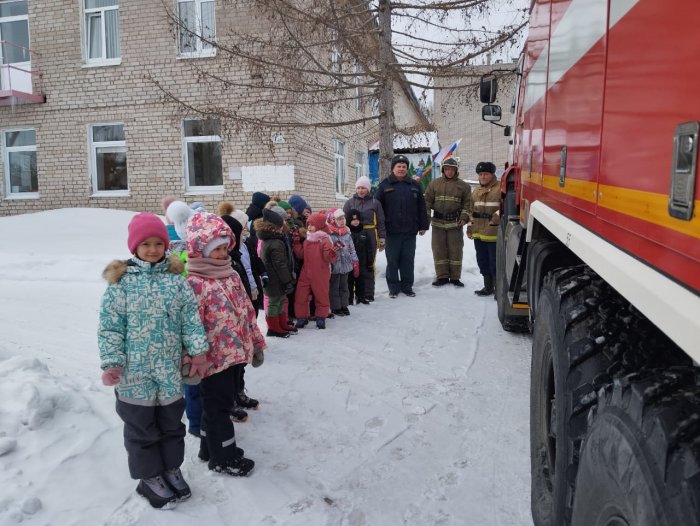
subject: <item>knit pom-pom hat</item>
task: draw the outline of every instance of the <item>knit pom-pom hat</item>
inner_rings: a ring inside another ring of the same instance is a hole
[[[290,206],[300,215],[302,215],[305,209],[311,209],[305,200],[300,196],[295,194],[291,196],[288,200]]]
[[[224,201],[218,204],[217,211],[220,216],[229,215],[235,210],[235,206],[232,203],[227,201]]]
[[[128,238],[127,242],[130,253],[135,254],[137,248],[142,242],[150,237],[157,237],[164,240],[166,250],[169,245],[169,237],[164,223],[159,217],[151,213],[144,212],[134,216],[128,226]]]
[[[326,225],[326,214],[319,212],[310,215],[307,219],[307,225],[310,225],[316,228],[317,231],[321,231],[325,229]]]
[[[185,229],[188,219],[196,213],[185,203],[181,201],[173,201],[167,208],[166,215],[174,225],[176,232],[182,241],[186,239],[186,233]]]

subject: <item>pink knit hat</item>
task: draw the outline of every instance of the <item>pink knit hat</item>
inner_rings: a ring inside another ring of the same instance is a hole
[[[371,183],[370,179],[366,176],[362,176],[357,179],[357,180],[355,184],[355,188],[359,188],[360,187],[368,189],[366,190],[371,190]]]
[[[157,237],[164,240],[166,250],[169,245],[169,238],[166,227],[159,217],[151,213],[144,212],[138,214],[133,217],[128,226],[128,247],[131,253],[135,254],[137,248],[142,242],[150,237]]]

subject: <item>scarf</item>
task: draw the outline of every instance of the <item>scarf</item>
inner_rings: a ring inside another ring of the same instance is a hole
[[[187,265],[187,270],[189,274],[201,277],[213,279],[221,279],[228,278],[234,271],[231,262],[231,258],[218,259],[202,257],[200,258],[188,258]]]
[[[350,231],[346,224],[346,226],[340,227],[332,223],[328,223],[327,226],[331,233],[334,234],[341,236],[346,234]]]

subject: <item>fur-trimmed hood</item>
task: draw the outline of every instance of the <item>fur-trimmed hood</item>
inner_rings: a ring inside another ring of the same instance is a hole
[[[253,221],[254,228],[259,239],[269,239],[277,235],[281,235],[280,231],[280,227],[269,221],[260,218]]]
[[[115,260],[108,264],[102,274],[103,278],[110,284],[117,284],[129,268],[130,264],[140,266],[140,260],[132,259],[128,260]],[[168,266],[163,270],[174,274],[181,274],[184,270],[184,264],[177,255],[170,255],[167,259],[156,264],[154,267]],[[143,262],[148,266],[150,263]]]

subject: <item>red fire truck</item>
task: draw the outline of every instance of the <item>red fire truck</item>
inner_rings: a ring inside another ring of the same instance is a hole
[[[700,525],[700,271],[700,184],[696,184],[700,117],[700,36],[700,3],[696,0],[531,0],[529,34],[517,68],[519,84],[513,109],[513,160],[502,179],[501,224],[497,244],[496,296],[500,321],[505,330],[533,330],[531,381],[531,439],[532,515],[536,526]],[[480,88],[484,120],[500,120],[501,110],[496,104],[497,71],[481,79]]]

